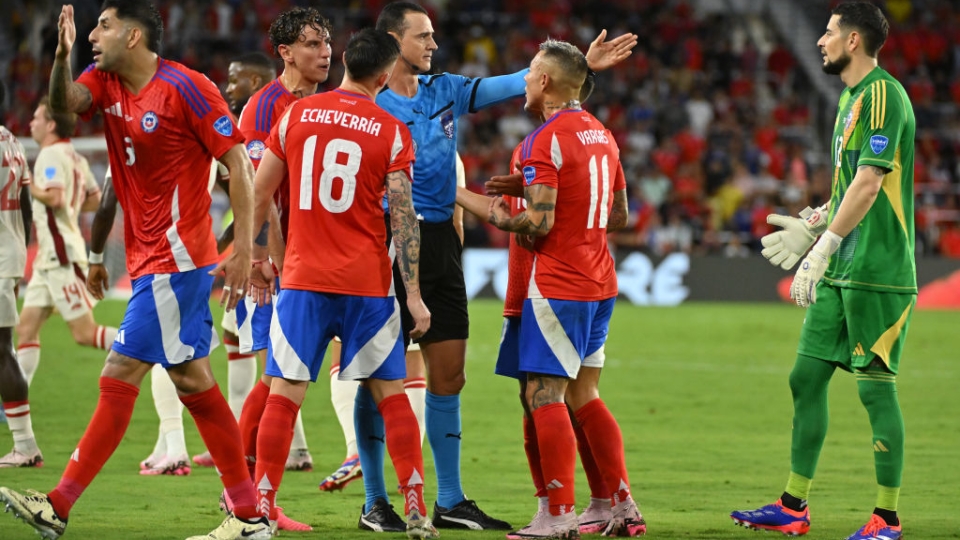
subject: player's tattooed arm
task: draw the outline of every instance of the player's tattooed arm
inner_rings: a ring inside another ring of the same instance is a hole
[[[76,29],[73,15],[73,6],[65,5],[62,9],[58,22],[58,43],[49,82],[49,95],[51,109],[57,112],[65,112],[82,113],[88,110],[92,104],[92,94],[86,86],[74,82],[70,65],[70,53],[76,37]]]
[[[858,170],[865,169],[873,173],[877,176],[882,177],[889,173],[890,170],[878,166],[872,165],[864,165],[859,167],[858,166]]]
[[[395,171],[388,174],[386,178],[387,197],[394,245],[396,249],[398,266],[408,294],[419,294],[420,231],[416,214],[412,204],[411,182],[405,171]]]
[[[625,188],[614,192],[613,204],[607,224],[607,232],[613,232],[618,231],[626,227],[628,219],[628,202]]]
[[[524,194],[527,205],[527,209],[512,217],[508,206],[500,196],[491,202],[489,222],[500,229],[505,231],[534,236],[544,236],[550,232],[554,222],[554,213],[557,195],[557,190],[552,187],[540,184],[525,187]]]

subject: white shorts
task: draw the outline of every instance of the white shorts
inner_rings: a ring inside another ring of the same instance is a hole
[[[221,329],[227,332],[234,334],[235,336],[238,335],[238,331],[236,313],[235,309],[230,311],[224,310],[221,323]]]
[[[19,281],[19,278],[0,278],[0,328],[12,328],[18,325],[19,319],[17,309],[15,288]]]
[[[75,264],[71,266],[64,266],[47,269],[35,269],[26,289],[24,307],[55,308],[66,321],[72,321],[90,313],[97,301],[86,290],[86,269]]]

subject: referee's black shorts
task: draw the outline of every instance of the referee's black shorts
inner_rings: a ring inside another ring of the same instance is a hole
[[[422,343],[467,339],[469,326],[465,285],[462,264],[462,244],[451,219],[440,223],[419,222],[421,241],[419,270],[421,294],[423,301],[431,313],[431,326],[427,333],[416,341]],[[406,304],[407,295],[397,263],[394,262],[393,268],[396,296],[400,307],[405,343],[410,343],[409,331],[415,326]],[[388,243],[393,241],[388,213],[385,219]]]

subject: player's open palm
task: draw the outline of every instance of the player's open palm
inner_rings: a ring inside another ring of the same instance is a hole
[[[407,306],[414,323],[414,327],[410,333],[411,339],[419,339],[429,330],[431,322],[431,314],[420,296],[408,297],[407,302]]]
[[[90,264],[88,274],[86,280],[86,285],[89,292],[98,300],[103,300],[105,291],[109,289],[109,277],[108,272],[104,265],[100,264]]]
[[[608,32],[604,29],[591,44],[585,56],[590,69],[594,71],[599,71],[610,68],[628,57],[632,54],[632,50],[636,45],[639,38],[636,34],[628,33],[613,39],[609,41],[605,41]]]
[[[74,9],[72,5],[66,3],[62,8],[58,21],[58,45],[55,53],[57,57],[64,58],[68,57],[76,40],[76,28],[74,18]]]

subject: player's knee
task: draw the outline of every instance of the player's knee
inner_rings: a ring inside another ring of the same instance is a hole
[[[437,395],[456,395],[460,394],[466,383],[466,378],[465,373],[461,372],[455,375],[438,380],[435,378],[428,381],[430,392]]]
[[[95,330],[91,330],[86,328],[73,328],[71,331],[74,341],[78,344],[82,346],[92,347],[95,346]]]

